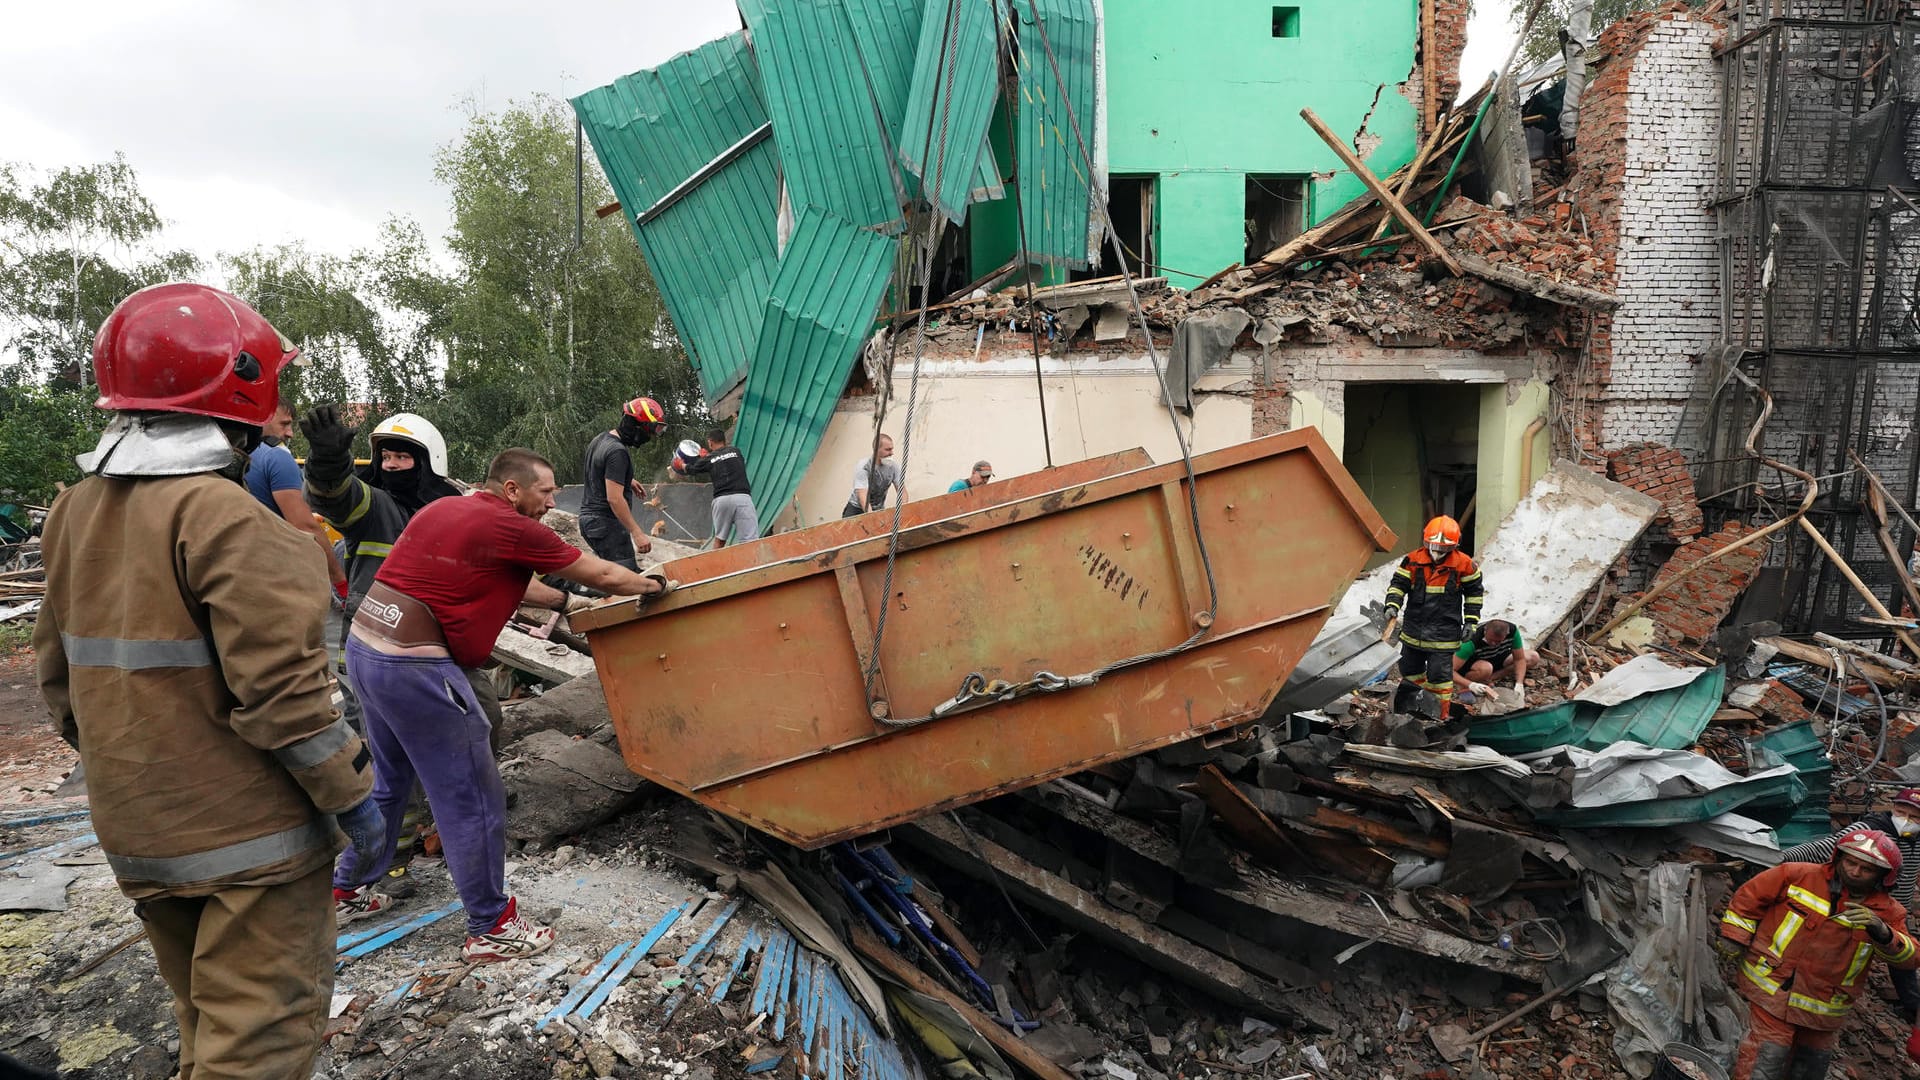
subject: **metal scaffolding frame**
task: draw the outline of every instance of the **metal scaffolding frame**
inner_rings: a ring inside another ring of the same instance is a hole
[[[1721,255],[1724,348],[1703,364],[1677,440],[1697,461],[1699,490],[1710,521],[1760,517],[1795,503],[1799,493],[1740,453],[1758,405],[1726,368],[1734,363],[1773,396],[1774,412],[1760,441],[1762,452],[1821,478],[1821,496],[1809,517],[1887,607],[1898,612],[1904,594],[1864,506],[1868,482],[1851,467],[1855,455],[1878,473],[1902,502],[1911,507],[1920,493],[1920,183],[1913,174],[1920,165],[1920,25],[1907,3],[1892,0],[1747,0],[1735,3],[1722,59],[1722,115],[1716,207]],[[1885,631],[1855,622],[1865,606],[1840,572],[1793,529],[1767,556],[1770,566],[1804,568],[1779,612],[1791,630],[1878,637]],[[1894,540],[1904,554],[1918,538],[1898,528]]]

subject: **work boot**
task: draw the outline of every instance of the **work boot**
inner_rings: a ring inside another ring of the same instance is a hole
[[[1786,1072],[1786,1080],[1826,1080],[1834,1054],[1831,1049],[1823,1050],[1811,1050],[1798,1048],[1794,1051],[1791,1063]]]
[[[335,888],[333,894],[335,902],[336,924],[342,926],[366,917],[382,913],[394,906],[394,898],[383,892],[377,891],[369,884],[351,890]]]
[[[523,918],[517,913],[517,898],[510,898],[493,930],[486,934],[468,937],[463,950],[464,959],[470,963],[483,963],[532,957],[546,951],[555,941],[555,933],[551,928]]]

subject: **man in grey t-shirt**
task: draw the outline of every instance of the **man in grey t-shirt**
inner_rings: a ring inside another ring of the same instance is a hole
[[[853,475],[853,490],[842,514],[842,518],[884,508],[890,488],[898,488],[900,500],[904,502],[907,497],[898,464],[890,461],[894,451],[893,441],[890,436],[883,434],[878,438],[877,451],[872,461],[863,461],[856,465]]]

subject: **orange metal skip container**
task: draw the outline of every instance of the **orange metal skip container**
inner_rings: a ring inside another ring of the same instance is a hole
[[[682,588],[655,607],[622,601],[575,615],[572,625],[587,631],[626,762],[635,772],[744,823],[811,849],[1247,721],[1261,714],[1371,554],[1392,549],[1394,536],[1314,429],[1303,429],[1196,456],[1199,527],[1218,589],[1218,608],[1208,626],[1209,593],[1180,461],[1154,466],[1137,450],[906,504],[891,589],[885,587],[890,509],[679,560],[670,565]],[[968,673],[1021,685],[1041,672],[1074,677],[1121,659],[1176,647],[1202,628],[1207,632],[1185,652],[1111,672],[1095,682],[981,705],[909,727],[889,727],[872,717],[863,672],[881,604],[888,605],[874,695],[890,718],[924,718],[955,695]]]

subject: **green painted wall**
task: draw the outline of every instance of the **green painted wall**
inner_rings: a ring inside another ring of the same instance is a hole
[[[1309,106],[1336,132],[1350,138],[1362,128],[1380,140],[1367,157],[1368,166],[1382,176],[1410,160],[1416,150],[1415,110],[1396,88],[1412,73],[1417,32],[1418,0],[1293,0],[1300,11],[1298,37],[1274,38],[1273,3],[1225,0],[1196,5],[1154,0],[1104,0],[1109,170],[1117,174],[1156,174],[1159,181],[1159,259],[1176,285],[1189,286],[1244,257],[1245,175],[1332,175],[1310,185],[1309,221],[1320,221],[1364,189],[1298,115]]]
[[[1404,384],[1347,384],[1343,463],[1400,541],[1398,549],[1369,559],[1369,568],[1399,558],[1417,544],[1425,519],[1420,488],[1419,451],[1411,409],[1412,398]]]
[[[1475,515],[1481,522],[1476,534],[1487,537],[1524,495],[1521,486],[1523,468],[1522,451],[1526,430],[1535,420],[1548,416],[1549,389],[1545,383],[1530,381],[1521,387],[1511,402],[1505,384],[1483,386],[1479,416],[1479,453],[1478,460],[1479,500]],[[1533,459],[1528,476],[1537,481],[1549,467],[1551,433],[1542,429],[1533,439]]]

